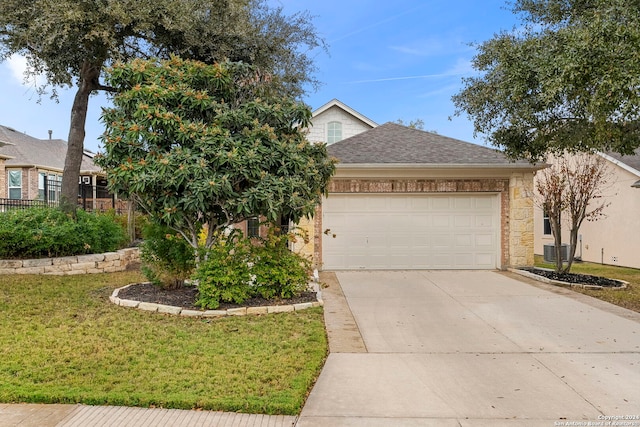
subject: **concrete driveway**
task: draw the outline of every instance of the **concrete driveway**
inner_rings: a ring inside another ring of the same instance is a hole
[[[483,271],[412,271],[376,272],[338,272],[337,276],[348,304],[357,325],[356,334],[358,329],[365,345],[333,349],[296,426],[524,426],[617,425],[640,426],[640,315],[629,311],[546,285],[533,285],[497,272]],[[345,316],[342,312],[326,304],[326,316]],[[333,327],[327,322],[331,342]]]

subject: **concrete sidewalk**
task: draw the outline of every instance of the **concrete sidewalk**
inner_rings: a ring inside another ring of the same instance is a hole
[[[420,271],[378,272],[338,272],[337,276],[364,342],[367,353],[332,351],[297,423],[299,427],[334,426],[528,426],[604,425],[615,417],[627,417],[628,425],[640,426],[640,314],[563,290],[540,284],[528,284],[511,275],[485,271]],[[325,316],[330,319],[333,309],[325,298]]]
[[[159,426],[174,427],[201,427],[206,426],[233,427],[291,427],[295,425],[296,417],[292,416],[274,416],[204,411],[123,407],[72,405],[0,404],[0,427],[114,427],[118,426],[125,427]]]

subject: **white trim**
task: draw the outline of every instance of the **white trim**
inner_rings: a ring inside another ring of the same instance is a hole
[[[604,153],[600,152],[597,153],[597,154],[619,167],[639,177],[640,177],[640,171],[630,166],[625,163],[610,156]]]
[[[343,110],[373,128],[378,126],[378,124],[372,120],[353,109],[335,98],[330,101],[312,112],[312,117],[316,116],[335,106]]]

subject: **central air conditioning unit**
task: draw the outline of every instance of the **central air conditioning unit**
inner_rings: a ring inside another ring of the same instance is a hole
[[[556,261],[555,250],[555,244],[544,244],[544,250],[543,257],[545,262],[551,263]],[[561,244],[561,255],[562,261],[566,261],[568,258],[568,244]]]

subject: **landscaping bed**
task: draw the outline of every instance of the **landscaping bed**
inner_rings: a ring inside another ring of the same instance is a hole
[[[549,282],[555,284],[563,284],[569,286],[577,286],[589,289],[624,289],[626,286],[626,282],[618,280],[597,276],[575,273],[559,273],[549,269],[533,267],[529,267],[525,268],[520,268],[519,271],[527,272],[534,276],[539,276],[544,278]]]
[[[192,310],[202,310],[202,308],[195,306],[198,292],[196,286],[184,286],[177,289],[170,290],[166,290],[147,282],[133,284],[119,291],[118,296],[121,299],[160,304]],[[259,297],[254,297],[247,300],[243,304],[221,303],[218,310],[224,310],[232,308],[245,307],[275,306],[278,305],[292,305],[300,303],[313,302],[317,301],[317,297],[316,292],[303,292],[299,296],[287,299],[279,298],[267,299]]]

